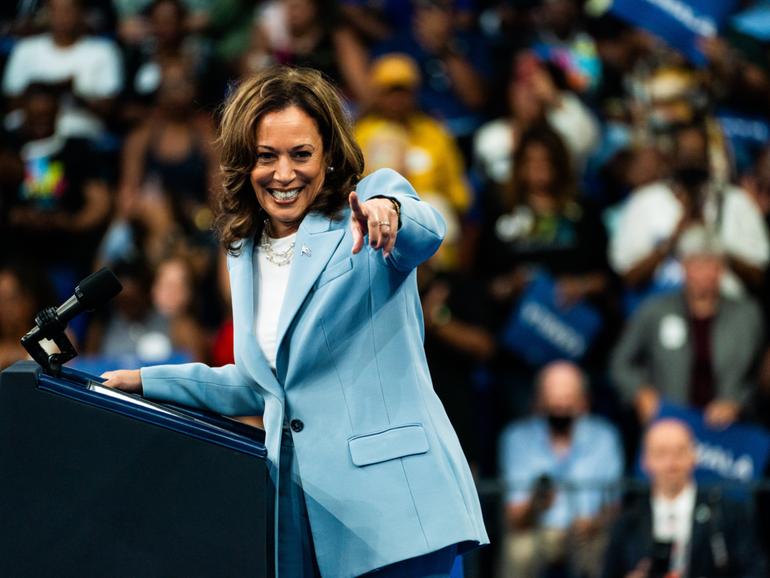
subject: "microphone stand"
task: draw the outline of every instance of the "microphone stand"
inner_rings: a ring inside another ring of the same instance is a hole
[[[55,377],[60,377],[62,365],[77,356],[77,352],[65,332],[66,324],[59,318],[56,307],[48,307],[39,312],[35,319],[35,327],[31,330],[21,339],[21,343],[34,360],[43,368],[44,372]],[[43,339],[51,339],[57,346],[60,352],[49,354],[45,351],[39,342]]]

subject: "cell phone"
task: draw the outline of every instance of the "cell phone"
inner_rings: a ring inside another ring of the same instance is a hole
[[[664,578],[669,572],[671,564],[672,542],[654,541],[650,558],[651,560],[651,566],[649,572],[649,578]]]

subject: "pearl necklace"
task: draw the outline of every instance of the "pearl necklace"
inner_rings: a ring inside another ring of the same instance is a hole
[[[268,233],[269,222],[267,219],[264,224],[261,236],[259,248],[263,251],[268,261],[279,267],[285,266],[291,263],[294,253],[295,241],[292,241],[288,248],[284,251],[277,251],[272,247]]]

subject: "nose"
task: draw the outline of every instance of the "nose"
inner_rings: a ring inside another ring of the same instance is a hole
[[[282,184],[288,184],[293,181],[295,176],[293,164],[288,156],[281,155],[278,160],[274,174],[274,179]]]

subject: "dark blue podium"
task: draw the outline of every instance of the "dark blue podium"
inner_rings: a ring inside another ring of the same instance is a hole
[[[215,577],[260,577],[272,574],[272,503],[274,491],[269,481],[262,431],[222,417],[165,404],[153,403],[122,392],[100,390],[97,378],[65,368],[60,377],[46,376],[34,362],[20,362],[0,373],[0,576],[9,578],[82,577],[136,578]]]

